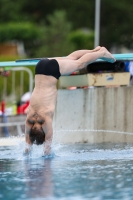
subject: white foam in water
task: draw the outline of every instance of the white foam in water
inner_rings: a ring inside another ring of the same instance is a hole
[[[52,158],[55,157],[55,159],[72,160],[79,160],[83,161],[88,160],[103,160],[122,159],[132,159],[133,152],[133,148],[131,146],[127,149],[121,149],[117,148],[111,149],[100,149],[96,147],[96,146],[91,149],[92,145],[88,144],[82,144],[82,148],[78,150],[77,151],[78,144],[67,145],[61,144],[56,142],[58,138],[55,138],[53,142],[52,149],[53,153],[54,151],[55,156],[51,156]],[[25,147],[25,142],[21,141],[21,136],[20,138],[20,142],[17,141],[16,145],[15,146],[7,147],[0,147],[3,151],[0,151],[0,158],[3,159],[10,159],[25,160],[26,158],[23,154]],[[28,158],[36,159],[38,158],[42,158],[44,145],[33,145],[31,154]],[[133,136],[133,133],[123,132],[118,131],[100,130],[83,129],[81,130],[60,130],[55,132],[64,132],[64,134],[71,132],[83,131],[87,131],[87,132],[91,131],[96,132],[114,132],[122,134],[132,134]],[[13,136],[14,140],[19,138],[20,137],[14,137]]]
[[[87,144],[66,145],[58,144],[54,144],[53,146],[53,150],[55,155],[54,159],[68,160],[79,161],[87,161],[102,160],[131,159],[133,158],[133,147],[130,147],[125,149],[113,148],[112,150],[110,149],[99,149],[99,145],[91,148],[91,145]],[[32,152],[30,156],[28,157],[23,156],[24,146],[25,148],[25,144],[26,143],[22,142],[21,143],[15,146],[9,147],[0,147],[4,150],[0,151],[0,155],[1,159],[13,159],[17,160],[34,159],[38,159],[42,158],[43,152],[43,145],[38,145],[40,146],[34,145],[33,144]],[[80,149],[79,147],[80,145]]]
[[[119,149],[115,148],[111,150],[109,149],[102,149],[94,148],[93,146],[93,150],[89,149],[87,151],[86,147],[84,151],[84,145],[87,146],[84,144],[82,145],[82,149],[80,150],[74,149],[77,148],[78,144],[76,145],[72,145],[71,144],[71,150],[69,145],[63,146],[61,147],[60,145],[60,149],[56,150],[55,148],[55,154],[58,155],[59,159],[68,160],[78,160],[83,161],[104,160],[129,159],[133,159],[133,147],[129,147],[129,149]],[[88,146],[89,148],[89,143]],[[73,146],[73,150],[72,147],[72,146]]]

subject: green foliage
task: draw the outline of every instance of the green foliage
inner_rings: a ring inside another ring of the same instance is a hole
[[[24,21],[24,17],[25,17],[21,12],[22,4],[23,6],[23,1],[21,0],[17,1],[19,0],[8,1],[10,0],[0,0],[0,23],[4,23],[13,21],[17,22],[15,21],[20,21],[20,20]]]
[[[39,36],[39,32],[37,26],[33,25],[35,24],[30,23],[26,23],[22,22],[23,23],[12,23],[4,24],[0,24],[0,42],[3,42],[13,40],[21,40],[26,42],[30,40],[31,41],[37,39]]]
[[[34,50],[35,47],[39,37],[40,37],[40,30],[37,25],[33,24],[34,23],[22,22],[17,23],[9,22],[11,23],[1,24],[0,25],[0,43],[1,43],[13,40],[23,41],[26,50],[26,54],[27,52],[28,56],[31,56],[33,54]]]
[[[119,1],[113,0],[112,1],[102,0],[101,3],[101,23],[100,44],[105,46],[109,48],[113,45],[111,44],[118,45],[123,45],[129,48],[133,45],[133,39],[132,35],[133,31],[132,20],[133,7],[133,3],[132,0],[123,0]]]
[[[39,24],[45,21],[48,15],[53,13],[56,10],[64,10],[67,14],[67,19],[73,24],[73,28],[76,29],[82,27],[88,27],[93,29],[94,25],[94,11],[95,1],[93,0],[82,0],[84,1],[78,0],[54,0],[56,1],[50,0],[42,0],[36,1],[28,0],[20,0],[18,1],[22,2],[21,8],[21,12],[22,12],[24,17],[26,16],[28,20],[33,20]]]
[[[93,49],[94,45],[94,32],[80,30],[76,30],[76,31],[71,32],[69,36],[69,40],[73,43],[76,49]]]
[[[36,52],[36,56],[49,57],[60,56],[64,56],[71,52],[74,48],[70,41],[68,40],[68,36],[71,31],[71,23],[67,21],[66,14],[64,11],[56,11],[52,14],[54,15],[48,15],[47,19],[49,23],[48,25],[44,24],[46,25],[42,26],[42,36],[40,39],[40,45]]]
[[[23,59],[21,57],[17,56],[12,56],[0,55],[0,62],[7,61],[12,61],[20,59]]]
[[[28,0],[16,0],[12,1],[6,0],[0,0],[0,22],[1,24],[14,21],[15,22],[33,22],[39,25],[44,25],[44,21],[46,23],[46,27],[49,23],[49,19],[48,21],[47,17],[50,13],[50,16],[56,10],[63,10],[66,12],[67,20],[72,23],[73,26],[72,29],[75,30],[82,28],[86,28],[94,29],[95,11],[95,0],[83,0],[85,1],[77,0],[69,0],[65,1],[57,0],[56,1],[50,0],[42,0],[36,1]],[[121,44],[130,48],[133,44],[133,36],[132,38],[133,29],[132,22],[133,4],[132,0],[123,0],[119,1],[113,0],[110,1],[106,0],[101,0],[100,33],[100,44],[109,48],[113,45],[111,44],[121,45]],[[28,45],[25,47],[31,51],[32,49],[31,46],[35,44],[31,42],[31,45],[26,43]],[[31,52],[30,55],[34,55]]]

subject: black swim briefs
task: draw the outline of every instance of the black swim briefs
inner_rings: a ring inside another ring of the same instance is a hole
[[[54,59],[49,59],[45,58],[47,59],[41,59],[37,64],[35,70],[35,74],[39,74],[48,76],[52,76],[56,78],[56,80],[57,78],[58,80],[61,75],[59,70],[59,66],[58,62]]]

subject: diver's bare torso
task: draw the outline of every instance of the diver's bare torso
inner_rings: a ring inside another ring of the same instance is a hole
[[[57,90],[56,86],[57,80],[55,77],[42,75],[35,75],[35,87],[34,89],[30,100],[30,104],[28,109],[27,116],[26,120],[27,130],[31,128],[30,121],[31,120],[36,121],[37,119],[39,123],[40,120],[42,120],[42,124],[44,129],[46,130],[48,129],[50,130],[52,126],[52,121],[54,113],[56,103],[57,95]]]
[[[34,89],[31,97],[29,109],[31,110],[30,115],[31,113],[32,112],[36,112],[41,115],[49,115],[53,116],[54,111],[56,102],[57,95],[57,91],[56,86],[57,79],[51,76],[39,75],[35,75],[35,87]]]

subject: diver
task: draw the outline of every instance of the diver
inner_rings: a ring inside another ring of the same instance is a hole
[[[44,155],[50,155],[51,151],[51,147],[53,135],[53,129],[52,125],[53,117],[55,109],[57,97],[57,90],[56,85],[59,78],[62,75],[70,74],[75,71],[85,68],[89,64],[97,60],[98,59],[102,59],[112,63],[115,62],[115,59],[111,53],[104,47],[99,46],[92,50],[81,50],[75,51],[65,57],[58,57],[42,59],[37,63],[35,70],[35,86],[33,92],[31,96],[30,103],[28,108],[27,115],[25,123],[25,142],[26,140],[25,154],[28,155],[31,149],[33,143],[40,145],[44,143]]]

